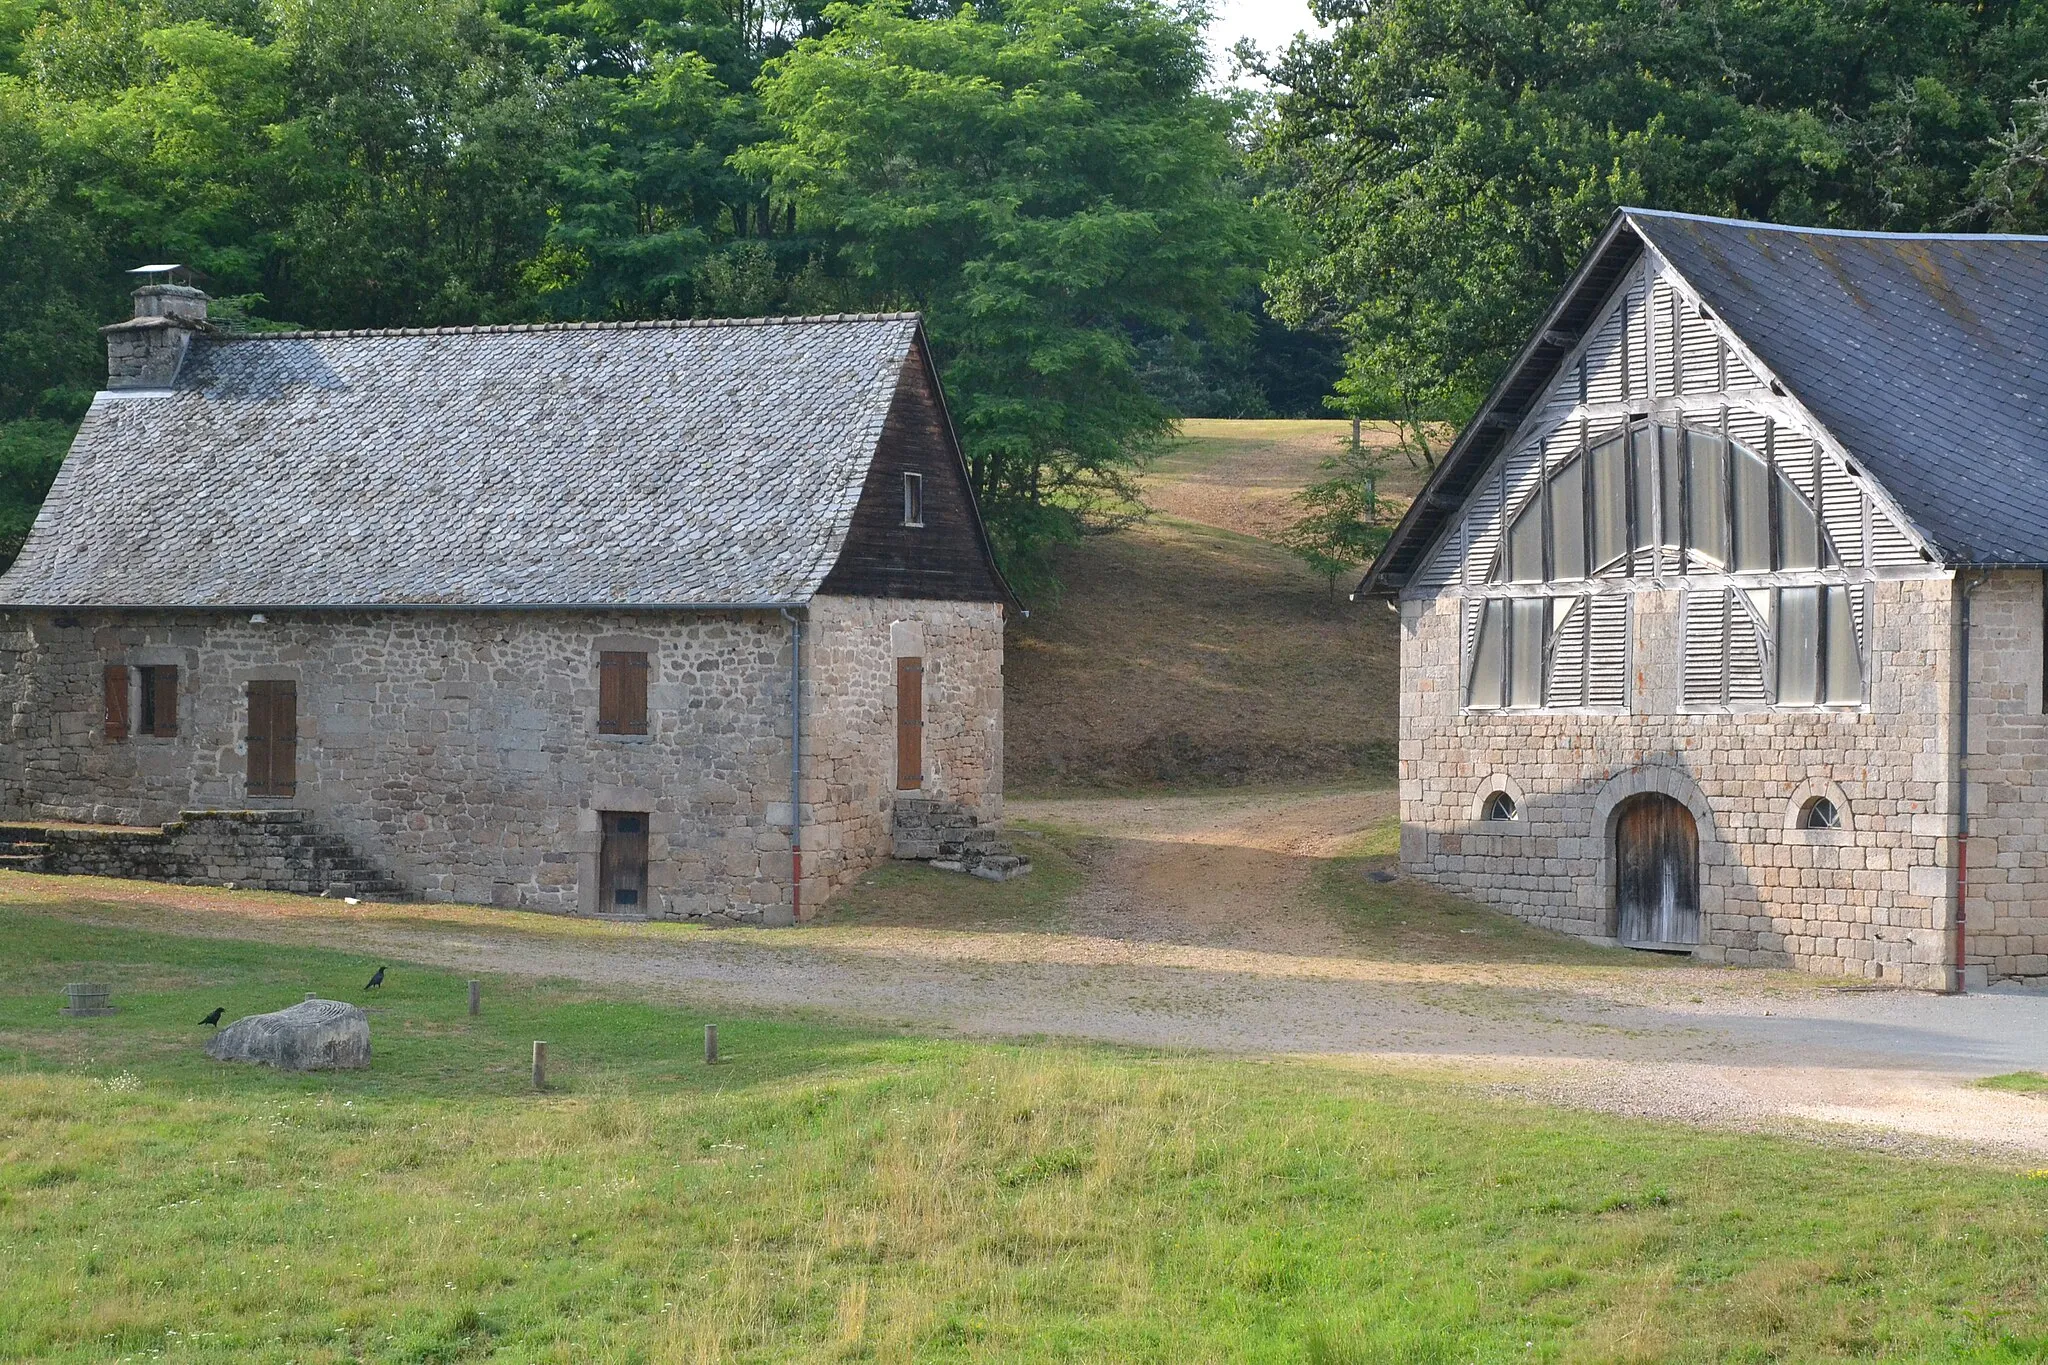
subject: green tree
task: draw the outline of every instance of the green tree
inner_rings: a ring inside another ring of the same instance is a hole
[[[1206,89],[1200,13],[1142,0],[1017,0],[921,20],[885,2],[827,9],[828,30],[768,64],[760,89],[781,135],[734,158],[797,203],[799,216],[836,244],[835,264],[876,305],[921,309],[946,380],[977,490],[1007,570],[1025,586],[1048,582],[1047,547],[1114,520],[1134,503],[1130,475],[1173,427],[1174,412],[1142,382],[1143,340],[1201,334],[1226,341],[1249,328],[1242,306],[1275,240],[1270,220],[1234,189],[1238,156],[1230,138],[1237,107]]]
[[[1340,410],[1401,422],[1420,458],[1432,460],[1431,423],[1457,422],[1472,410],[1617,205],[1633,204],[1799,223],[1897,229],[1990,225],[2001,211],[1998,187],[1977,170],[1999,156],[1992,139],[2017,133],[2013,112],[2048,57],[2048,13],[2023,0],[1957,5],[1938,0],[1705,0],[1676,6],[1633,0],[1316,0],[1317,15],[1335,27],[1327,39],[1299,42],[1265,66],[1281,90],[1260,142],[1264,166],[1321,249],[1275,273],[1275,312],[1290,321],[1338,326],[1350,342]],[[2007,181],[2026,181],[2024,155]]]
[[[1378,481],[1385,468],[1382,451],[1361,445],[1354,436],[1321,465],[1326,477],[1295,495],[1306,514],[1284,531],[1280,539],[1316,573],[1325,577],[1328,590],[1334,595],[1337,576],[1355,571],[1373,558],[1389,539],[1394,525],[1393,509],[1378,497]]]

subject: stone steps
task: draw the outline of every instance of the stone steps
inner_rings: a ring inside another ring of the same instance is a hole
[[[383,901],[409,899],[409,891],[343,840],[312,827],[304,810],[188,811],[156,830],[60,824],[0,823],[0,868],[123,877],[189,884],[230,885],[242,888]]]
[[[893,820],[893,854],[897,859],[923,861],[937,870],[967,873],[990,881],[1005,881],[1031,872],[1030,860],[1017,855],[996,829],[981,826],[977,815],[949,803],[923,797],[902,797],[895,802]]]

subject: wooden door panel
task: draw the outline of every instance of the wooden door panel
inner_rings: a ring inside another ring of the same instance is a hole
[[[1619,813],[1615,834],[1617,937],[1624,945],[1687,946],[1699,943],[1700,931],[1697,827],[1688,809],[1668,796],[1649,795],[1632,799]]]
[[[296,683],[289,680],[259,680],[248,683],[247,789],[251,796],[291,797],[296,791]]]
[[[648,854],[647,815],[636,812],[605,812],[600,815],[601,824],[598,911],[604,914],[626,914],[647,913],[646,881]]]

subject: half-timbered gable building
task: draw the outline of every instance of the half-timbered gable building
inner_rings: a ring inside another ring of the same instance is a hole
[[[1782,964],[1941,988],[1971,979],[2048,976],[2048,723],[2042,690],[2048,515],[2048,238],[1858,234],[1622,210],[1406,515],[1359,594],[1395,597],[1402,618],[1401,853],[1409,871],[1540,923],[1594,939],[1736,962]]]
[[[15,821],[167,822],[186,811],[237,811],[247,826],[300,829],[250,881],[302,886],[308,847],[356,880],[439,899],[566,911],[774,922],[805,914],[889,851],[899,801],[963,826],[1001,816],[1003,583],[996,569],[918,320],[913,315],[229,335],[207,328],[203,293],[159,282],[136,291],[137,317],[109,328],[110,387],[96,398],[21,556],[0,582],[0,682],[8,704],[0,802]],[[251,858],[185,840],[154,843],[161,874],[205,879]],[[83,858],[84,835],[56,829],[38,839]]]

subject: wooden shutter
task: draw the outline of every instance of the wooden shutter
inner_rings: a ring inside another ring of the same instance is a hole
[[[178,731],[177,701],[178,697],[178,668],[172,665],[159,665],[147,671],[152,688],[154,725],[153,734],[160,737],[175,737]]]
[[[599,659],[599,732],[609,734],[644,734],[648,732],[647,719],[648,655],[639,652],[603,651]]]
[[[129,734],[130,692],[129,669],[124,665],[107,665],[103,671],[105,730],[106,739],[114,741],[125,740]]]
[[[1622,707],[1629,704],[1628,679],[1630,614],[1628,597],[1618,595],[1595,597],[1591,603],[1592,613],[1589,624],[1588,705]]]
[[[897,659],[897,761],[899,790],[914,790],[923,786],[922,733],[924,723],[923,690],[923,664],[921,658],[905,657]]]

